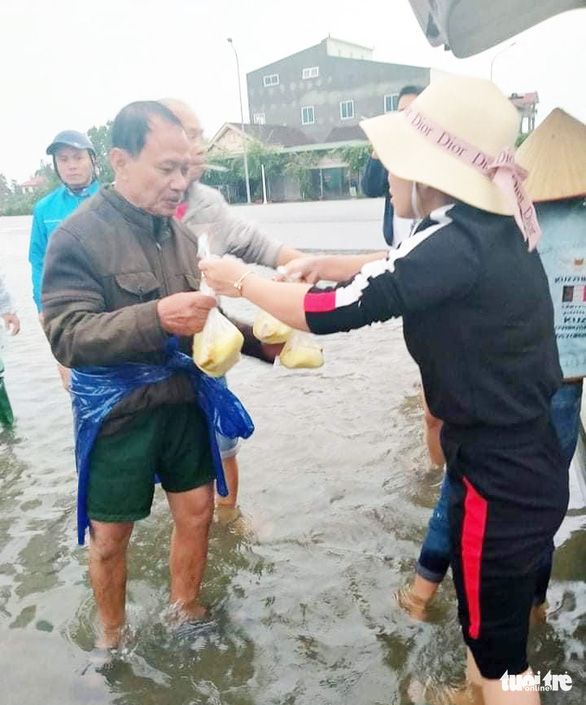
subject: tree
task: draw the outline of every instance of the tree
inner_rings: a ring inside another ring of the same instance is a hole
[[[3,207],[7,201],[13,195],[6,178],[4,174],[0,174],[0,207]]]
[[[52,165],[52,163],[41,160],[39,169],[35,172],[35,176],[44,178],[45,182],[35,193],[43,195],[55,189],[60,183],[59,179]]]
[[[323,150],[311,151],[294,153],[290,154],[287,162],[285,166],[285,173],[296,176],[299,180],[301,198],[315,200],[321,196],[319,185],[313,175],[314,173],[312,170],[317,164],[326,152]]]
[[[338,149],[335,152],[341,159],[347,163],[351,172],[360,172],[365,167],[371,152],[371,147],[368,145],[356,145]]]
[[[96,165],[99,179],[103,183],[112,183],[114,180],[114,175],[110,165],[108,156],[111,146],[111,133],[112,121],[108,121],[105,125],[91,127],[88,131],[88,136],[94,147],[96,154]]]

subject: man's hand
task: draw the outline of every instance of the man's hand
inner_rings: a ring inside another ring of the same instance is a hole
[[[17,315],[12,313],[8,313],[2,315],[6,329],[8,330],[12,329],[11,331],[11,335],[17,335],[20,330],[20,321]]]
[[[203,330],[209,311],[217,305],[216,298],[197,292],[185,292],[171,295],[159,300],[157,304],[157,312],[161,326],[168,333],[185,337],[189,337]]]

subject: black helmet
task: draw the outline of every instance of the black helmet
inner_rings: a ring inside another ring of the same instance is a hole
[[[66,130],[57,134],[53,141],[46,149],[46,154],[54,156],[56,149],[60,146],[69,146],[77,149],[88,150],[91,156],[95,158],[95,151],[93,146],[88,137],[84,134],[80,132],[72,130]]]

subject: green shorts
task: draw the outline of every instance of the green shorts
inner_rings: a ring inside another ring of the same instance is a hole
[[[195,404],[177,404],[160,406],[137,414],[128,428],[110,436],[98,437],[91,452],[87,508],[90,519],[107,522],[132,522],[149,516],[154,493],[154,479],[157,474],[166,492],[184,492],[210,483],[214,478],[208,430],[205,419]]]

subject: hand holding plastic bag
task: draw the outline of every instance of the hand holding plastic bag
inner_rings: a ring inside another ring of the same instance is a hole
[[[243,335],[216,307],[210,311],[203,330],[194,336],[193,345],[193,359],[197,367],[206,374],[212,377],[221,377],[240,360],[240,354],[244,341]],[[207,235],[203,234],[199,240],[199,253],[201,257],[210,257]],[[206,295],[215,296],[215,292],[203,280],[199,290]]]

